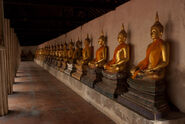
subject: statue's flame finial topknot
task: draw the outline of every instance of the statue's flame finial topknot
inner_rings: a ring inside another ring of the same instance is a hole
[[[158,12],[156,12],[155,22],[156,20],[156,22],[160,20],[159,19]]]
[[[124,30],[124,24],[122,22],[122,30]]]

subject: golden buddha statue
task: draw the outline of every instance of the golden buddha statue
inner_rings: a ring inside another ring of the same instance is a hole
[[[49,44],[48,53],[48,61],[51,57],[51,46]]]
[[[91,59],[92,49],[90,46],[90,40],[88,34],[87,37],[84,42],[84,47],[82,51],[82,59],[77,61],[78,66],[79,65],[88,64],[88,63]]]
[[[55,58],[55,66],[57,67],[59,59],[60,59],[59,56],[60,49],[60,45],[58,45],[60,44],[56,45]]]
[[[69,63],[73,63],[73,59],[74,49],[74,42],[73,44],[72,39],[70,43],[69,42],[69,47],[68,51],[67,55],[68,53],[67,58]]]
[[[62,68],[59,70],[62,72],[66,69],[67,65],[68,57],[68,53],[67,44],[65,42],[63,46],[62,59]]]
[[[82,42],[78,39],[76,42],[76,46],[73,56],[73,60],[75,64],[76,62],[76,60],[81,60],[82,58],[82,47],[81,49],[82,45]]]
[[[50,55],[48,64],[50,65],[52,63],[53,55],[53,48],[54,50],[53,45],[50,46],[50,51],[49,55]]]
[[[59,46],[59,50],[58,55],[59,59],[62,59],[63,48],[63,44],[60,44]]]
[[[52,44],[50,53],[51,55],[51,59],[53,57],[53,53],[54,47]]]
[[[137,66],[131,69],[132,79],[138,78],[139,79],[152,79],[156,80],[164,78],[165,72],[165,67],[168,65],[169,61],[169,48],[168,44],[164,42],[161,38],[162,38],[163,31],[163,27],[159,21],[158,13],[157,12],[155,22],[153,26],[151,28],[151,36],[153,40],[153,42],[152,43],[148,45],[146,52],[146,56],[144,60],[140,62]]]
[[[99,67],[99,68],[104,67],[102,66],[106,63],[107,57],[107,46],[105,46],[105,43],[106,39],[103,33],[103,30],[102,33],[98,40],[98,45],[99,43],[100,47],[101,48],[97,49],[96,54],[96,58],[89,62],[88,65],[90,68],[94,68]]]
[[[82,59],[76,61],[77,63],[76,65],[75,63],[76,71],[76,72],[72,74],[73,77],[79,80],[81,79],[82,75],[86,73],[87,69],[87,65],[90,60],[91,60],[92,52],[92,47],[90,45],[90,40],[87,34],[87,37],[84,41],[84,47],[82,51]]]
[[[125,70],[126,63],[129,61],[129,45],[125,43],[125,42],[127,38],[127,34],[124,29],[124,25],[122,25],[122,30],[119,32],[117,40],[118,40],[119,44],[114,51],[113,59],[108,62],[108,63],[104,65],[104,69],[108,72],[114,73],[121,72],[124,70]]]
[[[67,44],[66,41],[63,45],[62,57],[63,61],[67,61],[67,52],[68,52],[67,48]]]
[[[58,45],[56,43],[55,50],[55,56],[57,60],[58,57]]]
[[[62,59],[63,51],[63,44],[61,44],[59,45],[58,54],[58,60],[57,64],[58,70],[61,66]]]

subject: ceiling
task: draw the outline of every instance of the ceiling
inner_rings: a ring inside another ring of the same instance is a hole
[[[11,23],[11,27],[13,27],[19,39],[21,46],[26,46],[37,45],[56,37],[65,33],[97,17],[110,11],[115,9],[118,6],[130,0],[4,0],[4,8],[5,18],[6,18],[10,19]]]

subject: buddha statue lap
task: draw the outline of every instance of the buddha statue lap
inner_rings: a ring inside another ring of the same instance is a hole
[[[87,75],[83,76],[81,80],[82,82],[92,88],[95,86],[93,85],[99,81],[101,81],[102,74],[101,72],[103,68],[103,65],[106,63],[107,59],[107,46],[105,45],[106,39],[106,38],[103,33],[102,31],[102,33],[98,40],[98,44],[101,46],[97,49],[96,54],[96,56],[93,60],[88,63]]]
[[[88,62],[91,60],[92,54],[92,47],[90,45],[90,40],[87,34],[87,37],[84,42],[84,46],[85,46],[82,51],[82,59],[78,60],[76,60],[75,69],[76,67],[76,72],[72,74],[73,77],[79,80],[81,80],[82,75],[86,74]]]
[[[118,40],[119,44],[114,51],[113,59],[108,62],[108,63],[104,65],[104,70],[102,70],[102,74],[103,76],[102,81],[95,84],[95,89],[105,95],[111,98],[114,98],[118,96],[124,89],[125,92],[126,88],[126,87],[123,86],[126,84],[126,71],[125,73],[126,68],[126,64],[129,60],[129,45],[125,43],[127,36],[127,34],[124,29],[124,27],[122,24],[122,30],[119,32],[117,40]]]
[[[125,105],[125,104],[129,103],[128,107],[133,106],[133,105],[140,109],[138,112],[148,118],[153,119],[158,119],[162,117],[169,109],[169,108],[165,93],[165,82],[164,78],[165,74],[165,69],[169,62],[169,48],[168,43],[162,40],[163,28],[163,27],[159,21],[159,18],[157,13],[156,15],[156,19],[154,24],[151,28],[151,37],[153,41],[153,42],[149,44],[146,51],[146,55],[145,59],[141,61],[138,65],[130,70],[131,76],[132,77],[127,79],[127,82],[129,86],[129,91],[126,93],[121,95],[117,100],[121,102],[120,103]]]

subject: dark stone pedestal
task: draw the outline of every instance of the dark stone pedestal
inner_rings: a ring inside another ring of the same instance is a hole
[[[134,80],[130,78],[126,80],[129,86],[128,91],[129,92],[125,93],[118,97],[118,102],[144,116],[148,118],[149,119],[158,119],[162,118],[165,113],[169,111],[169,108],[168,103],[166,98],[165,87],[165,81],[163,80],[138,80]]]
[[[51,68],[52,66],[54,68],[56,63],[56,59],[55,56],[52,60],[51,64]]]
[[[74,64],[67,63],[67,69],[63,72],[65,73],[69,75],[70,75],[75,72],[76,68],[75,70]]]
[[[62,63],[62,59],[59,59],[57,62],[57,68],[55,69],[59,70],[60,70],[60,69],[62,66],[61,67]]]
[[[94,88],[94,85],[98,82],[102,81],[102,69],[98,68],[92,68],[88,67],[87,71],[87,75],[85,75],[81,78],[81,82],[92,88]]]
[[[81,80],[81,77],[85,75],[86,75],[87,71],[87,65],[82,65],[80,66],[76,66],[76,72],[72,74],[72,77],[76,78],[77,80]]]
[[[60,69],[61,72],[65,72],[64,71],[67,67],[67,62],[62,61],[62,67]]]
[[[125,72],[119,73],[111,73],[104,71],[102,71],[103,77],[101,82],[95,84],[94,88],[99,92],[110,98],[112,98],[112,99],[117,97],[120,93],[121,95],[121,92],[125,92],[126,90],[126,74]]]

